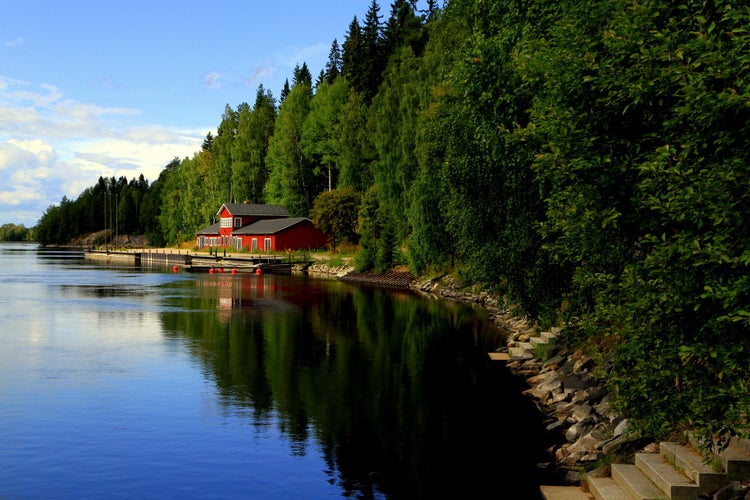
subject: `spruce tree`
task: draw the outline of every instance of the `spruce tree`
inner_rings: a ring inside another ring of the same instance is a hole
[[[298,64],[295,66],[293,74],[293,80],[292,87],[302,84],[312,87],[312,76],[305,62],[301,66]]]
[[[334,39],[331,46],[328,60],[325,66],[324,74],[325,82],[330,84],[341,74],[342,64],[342,57],[341,50],[336,39]]]
[[[341,73],[347,78],[353,90],[359,93],[363,93],[365,88],[364,59],[362,36],[362,30],[355,15],[350,25],[343,45]]]
[[[290,87],[288,79],[285,79],[285,82],[280,93],[279,106],[283,103],[290,92]]]
[[[368,103],[376,95],[379,85],[382,80],[382,75],[386,62],[386,55],[383,50],[381,27],[381,17],[379,14],[380,9],[376,0],[372,0],[371,4],[366,15],[365,23],[362,30],[363,79],[364,86],[363,90]]]

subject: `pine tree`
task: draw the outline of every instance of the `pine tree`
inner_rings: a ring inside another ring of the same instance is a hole
[[[298,64],[295,66],[293,74],[293,82],[292,87],[302,84],[306,85],[312,88],[312,76],[305,62],[301,66]]]
[[[206,136],[202,144],[202,150],[205,151],[210,151],[213,146],[214,142],[214,137],[210,131],[209,131]]]
[[[364,72],[363,82],[364,86],[363,90],[368,103],[376,95],[379,85],[382,80],[382,75],[386,62],[384,53],[382,49],[381,17],[379,14],[380,9],[376,0],[372,0],[371,4],[366,15],[365,21],[362,31],[362,46],[363,64],[362,68]]]
[[[342,66],[342,57],[341,50],[336,39],[334,39],[331,46],[328,60],[325,66],[324,77],[326,83],[331,84],[341,74]]]
[[[347,78],[351,86],[356,92],[363,93],[365,88],[364,77],[364,62],[362,39],[362,30],[355,15],[350,25],[343,45],[341,74]]]
[[[383,56],[387,61],[399,48],[405,44],[411,45],[412,49],[417,55],[421,55],[424,47],[425,41],[422,31],[422,21],[420,17],[415,14],[413,3],[407,0],[394,0],[391,6],[391,13],[384,29],[382,46]]]
[[[285,82],[283,86],[280,94],[279,105],[281,105],[289,94],[291,89],[289,83],[288,79],[285,79]]]

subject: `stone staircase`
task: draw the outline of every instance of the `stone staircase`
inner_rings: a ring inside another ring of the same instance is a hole
[[[688,443],[661,442],[657,452],[637,453],[632,464],[611,464],[609,476],[598,477],[587,475],[581,486],[540,486],[543,499],[552,500],[750,500],[750,440],[732,439],[726,449],[715,453],[711,464],[706,464],[702,455],[695,451],[699,448],[692,436],[688,434]],[[582,383],[586,378],[585,359],[576,360],[563,352],[563,358],[567,358],[567,363],[555,363],[561,354],[556,339],[559,329],[548,332],[526,332],[511,338],[505,359],[510,365],[516,364],[515,371],[522,374],[539,363],[542,369],[529,371],[540,374],[526,379],[533,387],[526,392],[549,408],[562,410],[562,417],[548,428],[576,421],[566,433],[566,438],[584,421],[578,422],[577,409],[588,406],[599,409],[592,397],[598,390],[583,383],[581,388],[574,383],[576,376]],[[588,455],[600,455],[607,448],[606,443],[596,444],[596,452]],[[546,367],[551,364],[558,364],[558,369],[545,375]],[[577,449],[581,443],[574,440],[566,452]],[[554,355],[550,360],[541,363],[539,358]],[[573,393],[572,399],[568,397],[559,402],[569,392]],[[565,367],[572,364],[572,370],[568,373]],[[580,402],[578,397],[583,391],[583,397]],[[656,451],[656,445],[649,446]]]
[[[697,500],[701,499],[724,500],[745,499],[748,495],[747,487],[750,482],[750,440],[741,440],[733,439],[727,449],[715,455],[714,463],[707,464],[693,446],[670,442],[662,442],[659,446],[659,453],[636,453],[634,464],[612,464],[610,477],[588,477],[586,483],[589,491],[596,500],[643,499]]]
[[[524,360],[536,358],[540,349],[542,350],[554,345],[559,329],[552,331],[544,331],[532,336],[528,336],[525,340],[514,341],[511,346],[507,349],[510,356],[510,360]]]

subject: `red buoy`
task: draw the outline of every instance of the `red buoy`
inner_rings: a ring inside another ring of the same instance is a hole
[[[174,273],[178,272],[179,268],[177,265],[174,265],[172,269]]]
[[[258,267],[255,272],[258,276],[259,275],[263,274],[263,272],[262,268]]]
[[[214,272],[214,268],[210,268],[208,272],[210,273],[208,274],[214,274],[215,270]]]
[[[237,269],[235,268],[234,267],[231,271],[232,274],[236,274],[237,273]]]
[[[218,268],[218,272],[220,273],[223,273],[223,268]]]

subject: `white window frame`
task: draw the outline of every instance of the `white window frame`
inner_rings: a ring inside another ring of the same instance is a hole
[[[258,251],[258,239],[256,238],[252,238],[251,243],[251,251],[256,252]]]
[[[220,220],[220,227],[223,228],[232,228],[232,218],[230,217],[222,217]]]
[[[237,228],[241,227],[242,225],[242,218],[240,217],[234,217],[234,227]]]
[[[271,251],[272,247],[272,239],[270,238],[264,238],[264,249],[266,252]]]

